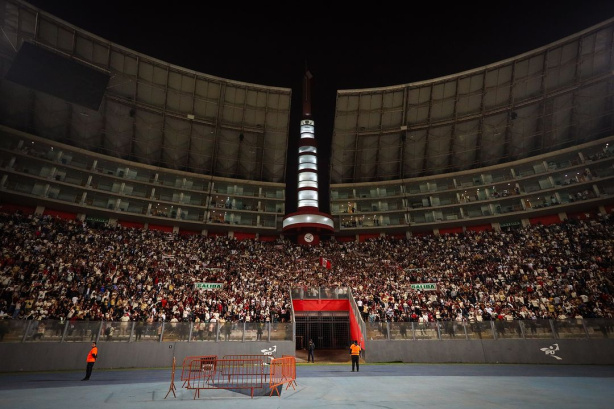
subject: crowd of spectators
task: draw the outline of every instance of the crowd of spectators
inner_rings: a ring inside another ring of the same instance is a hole
[[[291,288],[350,288],[365,321],[413,321],[462,320],[473,322],[494,319],[547,319],[613,317],[614,217],[608,214],[585,220],[569,220],[553,225],[534,225],[509,229],[442,235],[422,235],[404,239],[381,238],[360,242],[323,241],[317,246],[301,246],[282,239],[272,242],[197,235],[179,235],[153,230],[132,229],[119,226],[90,226],[85,222],[38,215],[0,213],[0,318],[8,319],[203,322],[287,322],[291,320]],[[436,283],[436,290],[412,289],[415,283]],[[195,283],[222,283],[222,288],[197,289]],[[330,261],[330,268],[320,265],[322,256]]]

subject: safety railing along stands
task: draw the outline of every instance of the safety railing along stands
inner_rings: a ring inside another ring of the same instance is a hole
[[[210,322],[166,322],[106,321],[69,320],[42,320],[0,319],[0,342],[164,342],[253,342],[264,341],[269,342],[293,340],[293,322],[234,322],[230,323]]]
[[[608,318],[570,318],[566,319],[488,320],[473,322],[450,320],[442,320],[410,322],[369,321],[365,323],[367,340],[453,340],[516,339],[586,339],[609,338],[614,337],[614,319]]]

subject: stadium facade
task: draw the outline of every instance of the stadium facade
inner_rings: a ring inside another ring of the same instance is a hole
[[[22,2],[9,0],[0,2],[2,23],[0,96],[1,152],[0,188],[3,208],[189,234],[223,235],[272,241],[283,234],[282,222],[286,213],[286,170],[292,90],[223,79],[172,65],[107,41]],[[558,41],[516,57],[446,77],[384,88],[338,91],[331,151],[329,203],[336,240],[364,240],[382,235],[405,237],[410,235],[508,228],[534,223],[547,223],[612,211],[614,130],[613,38],[614,18]]]

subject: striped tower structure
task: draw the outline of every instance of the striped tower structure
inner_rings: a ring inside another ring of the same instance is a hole
[[[311,103],[311,85],[312,75],[307,69],[303,79],[303,99],[302,118],[300,124],[300,139],[298,151],[298,162],[297,211],[286,215],[283,220],[283,233],[296,237],[299,244],[314,245],[319,243],[321,234],[334,232],[334,223],[330,215],[319,210],[318,178],[317,147],[315,136],[315,123],[312,118]]]

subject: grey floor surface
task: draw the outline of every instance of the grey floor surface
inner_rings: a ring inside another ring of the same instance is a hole
[[[614,409],[614,366],[528,365],[410,364],[362,364],[359,372],[352,373],[350,364],[305,364],[297,364],[296,388],[282,389],[281,396],[250,396],[249,392],[224,390],[203,390],[195,401],[192,391],[182,388],[179,369],[176,375],[176,398],[170,393],[171,369],[105,370],[94,370],[91,381],[81,382],[84,372],[0,373],[0,409],[47,409],[54,408],[71,409],[120,408],[125,409],[148,408],[180,409],[195,408],[401,408],[551,408],[564,409],[571,408]]]

